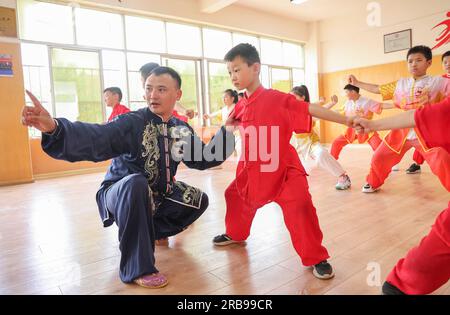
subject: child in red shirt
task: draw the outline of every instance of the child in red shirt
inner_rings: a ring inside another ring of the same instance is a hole
[[[236,178],[225,191],[225,196],[227,209],[225,218],[226,234],[216,236],[213,241],[216,246],[245,241],[249,235],[252,222],[258,208],[273,201],[280,205],[295,249],[306,266],[313,266],[313,274],[319,279],[328,279],[334,276],[333,269],[327,261],[329,255],[322,243],[323,237],[309,191],[305,171],[293,146],[289,143],[293,133],[310,133],[312,124],[312,116],[345,124],[352,125],[351,119],[319,106],[299,101],[292,95],[270,89],[266,89],[260,84],[259,75],[261,66],[258,51],[251,44],[239,44],[226,54],[225,59],[232,83],[239,90],[246,90],[244,98],[236,104],[235,108],[230,114],[226,124],[239,125],[243,147],[241,157],[236,170]]]
[[[103,91],[104,101],[106,105],[107,106],[112,108],[113,109],[107,121],[110,122],[116,117],[120,115],[125,113],[130,112],[130,109],[124,105],[120,104],[120,102],[122,99],[122,93],[120,88],[116,87],[111,87],[107,88]]]

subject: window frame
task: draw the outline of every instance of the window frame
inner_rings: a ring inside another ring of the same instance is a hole
[[[50,79],[50,88],[53,116],[55,113],[55,102],[52,61],[51,58],[51,48],[69,49],[81,51],[95,51],[99,57],[101,87],[104,88],[104,71],[102,57],[102,50],[123,52],[125,56],[126,90],[124,93],[129,103],[139,101],[130,99],[130,85],[131,85],[129,73],[134,71],[130,71],[128,65],[128,53],[149,54],[159,55],[161,66],[166,59],[194,60],[196,65],[197,83],[197,110],[199,114],[198,120],[201,126],[205,126],[210,125],[203,120],[203,113],[210,113],[211,105],[209,86],[209,63],[224,63],[224,60],[205,57],[204,48],[204,29],[208,29],[226,32],[230,33],[232,46],[236,45],[234,38],[234,34],[238,35],[249,36],[256,38],[258,45],[257,49],[262,55],[261,39],[275,40],[281,42],[282,50],[285,42],[299,46],[302,54],[299,58],[302,58],[302,63],[303,67],[297,67],[287,66],[283,59],[283,65],[276,65],[265,63],[261,65],[268,66],[270,86],[266,88],[272,87],[272,68],[278,68],[289,69],[291,86],[294,86],[293,77],[293,69],[303,70],[304,80],[306,75],[305,52],[305,44],[294,40],[286,40],[272,36],[267,36],[260,34],[252,33],[225,27],[220,27],[203,23],[188,22],[175,19],[165,18],[159,16],[148,14],[137,14],[124,10],[116,10],[81,4],[76,7],[108,13],[118,14],[121,18],[123,48],[97,47],[78,44],[75,13],[75,6],[72,6],[72,25],[74,44],[67,44],[25,39],[20,35],[20,43],[47,45]],[[160,21],[164,24],[165,50],[163,53],[156,51],[145,51],[128,49],[127,41],[126,16]],[[199,28],[201,56],[195,57],[168,53],[167,23],[172,23],[190,26]],[[105,106],[102,106],[103,117],[106,121],[106,111]],[[60,5],[62,3],[54,3]]]

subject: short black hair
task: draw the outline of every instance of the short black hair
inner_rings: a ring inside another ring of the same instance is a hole
[[[177,86],[179,90],[181,88],[182,80],[178,72],[173,69],[169,67],[166,67],[162,66],[156,68],[151,71],[150,75],[161,76],[159,75],[167,74],[173,78],[177,83]]]
[[[235,105],[238,101],[238,95],[237,91],[230,89],[228,89],[223,92],[229,95],[229,96],[233,98],[233,102]]]
[[[110,92],[113,94],[115,94],[119,96],[119,103],[122,99],[122,95],[123,97],[121,89],[117,87],[109,87],[107,88],[103,91],[103,93]]]
[[[360,88],[356,86],[349,84],[347,84],[344,88],[344,90],[354,91],[358,93],[360,92]]]
[[[258,51],[256,49],[253,45],[246,43],[241,43],[234,47],[229,51],[227,53],[224,58],[224,61],[229,62],[233,61],[236,57],[240,57],[250,66],[256,63],[261,63]]]
[[[408,59],[411,54],[415,54],[419,53],[423,55],[426,59],[427,61],[432,60],[432,51],[428,46],[420,45],[419,46],[415,46],[409,49],[408,53],[407,54],[407,58],[405,59],[409,60]]]
[[[450,57],[450,50],[448,51],[446,51],[442,56],[442,61],[445,59],[443,58]]]
[[[141,76],[144,80],[144,81],[149,77],[151,72],[156,68],[159,67],[159,64],[152,62],[148,63],[147,63],[142,66],[141,67],[139,70]]]
[[[293,88],[292,88],[291,92],[298,96],[303,97],[305,98],[305,102],[310,102],[310,97],[308,89],[305,85],[299,85],[301,86],[296,86]]]

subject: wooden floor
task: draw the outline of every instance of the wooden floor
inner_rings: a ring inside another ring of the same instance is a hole
[[[280,208],[274,203],[258,210],[250,237],[245,245],[233,245],[226,248],[217,248],[212,245],[211,239],[224,231],[225,206],[223,192],[233,178],[235,164],[231,161],[219,169],[205,171],[181,170],[177,178],[203,189],[209,196],[210,206],[203,216],[186,231],[170,239],[169,247],[157,247],[156,256],[158,269],[169,277],[170,284],[163,289],[151,290],[121,283],[118,275],[119,253],[116,226],[104,229],[98,216],[95,194],[104,174],[90,174],[38,181],[32,184],[0,188],[0,294],[247,294],[380,294],[380,285],[395,263],[428,232],[437,215],[448,204],[449,196],[426,166],[420,175],[406,175],[404,171],[411,162],[411,151],[401,164],[401,171],[392,173],[382,190],[375,194],[363,194],[360,190],[368,169],[371,153],[367,146],[348,146],[342,153],[341,162],[352,177],[353,189],[344,192],[334,190],[335,178],[320,169],[313,169],[309,177],[310,189],[324,235],[324,243],[332,256],[330,261],[335,269],[336,278],[326,281],[315,279],[310,269],[303,266],[295,252],[284,224]],[[450,294],[450,282],[449,282],[433,294]]]

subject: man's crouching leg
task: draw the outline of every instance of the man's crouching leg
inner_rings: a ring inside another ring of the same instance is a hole
[[[194,204],[188,202],[184,203],[180,201],[170,198],[166,198],[158,207],[154,216],[155,236],[157,240],[161,240],[177,234],[185,230],[203,214],[209,205],[209,200],[206,194],[198,190],[199,193],[198,198],[198,202]]]
[[[149,195],[147,179],[142,175],[138,174],[134,174],[126,177],[111,186],[104,194],[106,206],[108,210],[114,218],[119,229],[119,238],[121,255],[120,266],[120,277],[123,282],[128,283],[134,282],[144,287],[151,288],[159,288],[165,286],[168,282],[165,276],[159,273],[155,266],[154,247],[155,237],[152,210],[149,204]]]

